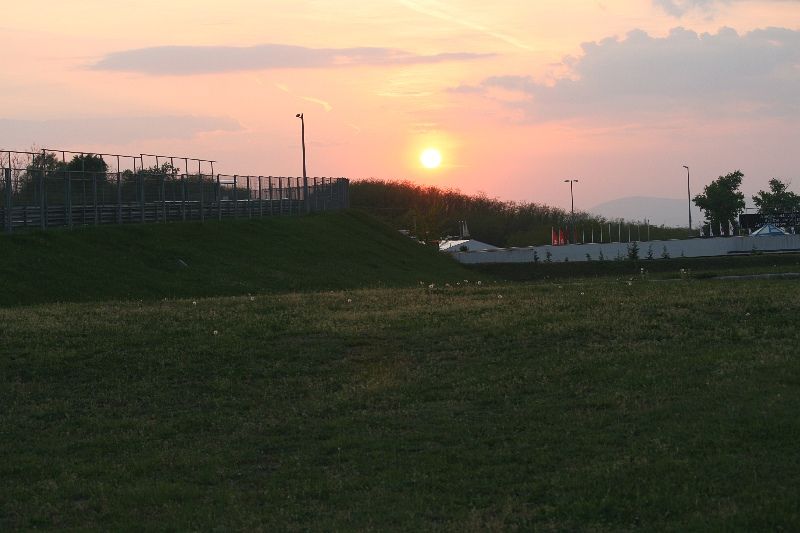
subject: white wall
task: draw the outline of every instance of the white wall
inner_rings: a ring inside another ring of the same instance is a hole
[[[800,251],[800,235],[786,235],[775,237],[727,237],[638,242],[640,259],[645,259],[651,246],[655,259],[660,259],[665,248],[669,256],[675,258],[683,256],[689,257],[721,256],[739,253],[751,253],[755,251]],[[588,253],[592,260],[598,260],[601,250],[605,260],[613,260],[618,257],[627,258],[629,243],[596,243],[556,246],[551,245],[519,248],[508,248],[492,250],[460,252],[451,254],[459,261],[466,264],[523,262],[534,262],[534,253],[538,254],[538,260],[543,263],[549,250],[553,262],[563,262],[566,258],[570,261],[586,261]]]

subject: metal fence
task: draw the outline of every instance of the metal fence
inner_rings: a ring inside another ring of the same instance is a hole
[[[40,229],[108,224],[118,224],[256,217],[298,215],[312,212],[342,209],[349,206],[348,180],[344,178],[310,177],[306,182],[298,177],[247,176],[218,174],[164,173],[137,171],[95,172],[1,167],[3,172],[0,181],[0,216],[3,231],[8,233],[20,228],[36,228]]]

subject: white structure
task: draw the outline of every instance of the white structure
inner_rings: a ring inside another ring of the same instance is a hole
[[[800,252],[800,235],[785,234],[781,236],[764,237],[754,236],[737,237],[699,238],[692,239],[637,242],[639,259],[646,259],[651,250],[653,259],[660,259],[666,255],[673,258],[682,257],[695,257],[720,256],[758,252]],[[453,254],[458,261],[467,264],[490,263],[521,263],[544,262],[548,260],[554,262],[599,260],[601,256],[606,260],[628,257],[628,250],[632,243],[594,243],[556,246],[545,245],[520,248],[510,248],[475,251],[459,251],[457,246]]]
[[[767,224],[749,234],[752,236],[769,236],[767,237],[787,235],[788,233],[782,229],[778,227],[771,224]]]
[[[444,240],[439,243],[439,251],[443,252],[452,253],[463,251],[478,251],[497,250],[497,248],[491,245],[472,239],[460,239],[456,240]]]

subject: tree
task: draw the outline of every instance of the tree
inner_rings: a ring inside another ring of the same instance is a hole
[[[787,190],[789,184],[783,182],[777,178],[774,178],[769,181],[769,192],[764,191],[760,191],[752,198],[760,213],[766,215],[775,215],[783,213],[790,213],[800,211],[800,196],[792,192]]]
[[[101,156],[92,154],[81,154],[79,155],[75,155],[66,165],[65,170],[72,172],[101,173],[105,174],[108,170],[108,166]]]
[[[744,195],[738,190],[744,176],[742,172],[738,170],[718,178],[705,187],[703,193],[694,197],[694,202],[704,213],[706,221],[714,229],[721,227],[726,235],[729,231],[729,224],[736,224],[736,217],[745,208]]]

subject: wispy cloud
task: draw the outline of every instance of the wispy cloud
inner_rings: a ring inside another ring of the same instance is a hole
[[[670,15],[679,18],[694,10],[699,10],[710,15],[719,7],[736,3],[742,3],[748,0],[652,0],[652,3]],[[762,3],[791,3],[800,4],[800,0],[762,0]]]
[[[520,49],[527,51],[537,51],[535,48],[513,37],[462,17],[454,15],[439,3],[434,1],[429,1],[424,3],[414,0],[398,0],[399,3],[419,13],[455,24],[494,38],[514,47]]]
[[[71,145],[101,143],[122,144],[137,141],[156,139],[189,139],[199,134],[222,131],[229,132],[242,130],[242,126],[234,119],[219,117],[187,116],[152,116],[150,117],[117,117],[39,120],[9,119],[0,118],[0,128],[7,143],[18,146],[29,146],[33,143],[56,145]]]
[[[88,67],[93,70],[136,72],[151,75],[189,75],[256,70],[400,65],[465,61],[486,57],[490,55],[461,52],[454,52],[429,55],[421,55],[397,49],[376,47],[337,48],[315,48],[278,44],[263,44],[249,47],[217,46],[163,46],[119,51],[108,54]]]
[[[332,105],[328,102],[324,100],[307,96],[303,96],[302,99],[309,102],[313,103],[318,104],[323,107],[324,111],[329,112],[333,109]]]

